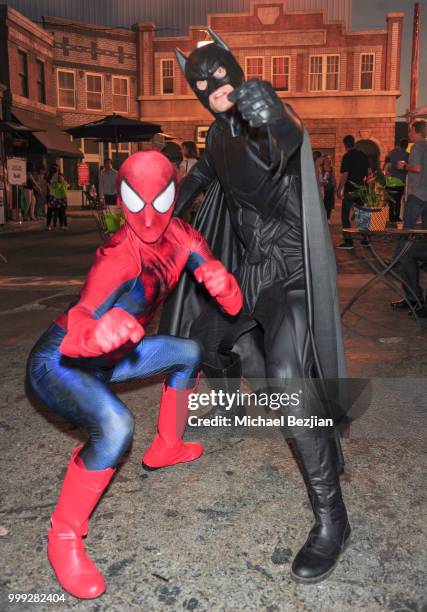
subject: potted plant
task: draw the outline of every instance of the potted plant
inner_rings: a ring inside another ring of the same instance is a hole
[[[385,229],[388,218],[388,204],[395,201],[391,194],[396,187],[404,186],[404,184],[399,178],[384,175],[381,171],[377,171],[369,177],[365,178],[363,184],[352,183],[356,189],[348,194],[363,204],[355,204],[355,214],[356,224],[359,229],[370,231],[380,231]]]

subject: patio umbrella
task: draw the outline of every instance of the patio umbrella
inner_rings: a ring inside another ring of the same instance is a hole
[[[140,121],[135,119],[128,118],[117,114],[113,114],[96,121],[67,129],[66,132],[77,138],[93,138],[102,141],[115,143],[116,164],[118,164],[118,146],[119,142],[137,142],[151,139],[154,134],[161,131],[161,125],[152,123]]]

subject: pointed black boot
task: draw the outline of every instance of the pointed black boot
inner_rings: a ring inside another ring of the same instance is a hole
[[[231,352],[226,355],[230,362],[225,368],[216,367],[204,362],[201,367],[207,378],[212,389],[217,392],[222,391],[229,394],[234,393],[238,394],[240,390],[241,368],[240,356],[237,353]],[[200,418],[212,420],[217,417],[225,417],[234,419],[235,416],[241,417],[245,415],[245,407],[238,405],[236,401],[231,408],[227,410],[224,406],[215,406],[207,413],[201,416]],[[208,426],[204,420],[203,426]],[[197,425],[199,428],[201,425]]]
[[[325,579],[332,573],[338,562],[340,555],[345,549],[348,544],[351,530],[343,500],[339,481],[337,455],[335,442],[332,437],[297,437],[292,440],[292,445],[299,461],[308,490],[310,500],[315,517],[315,523],[309,534],[307,541],[297,554],[292,564],[291,575],[292,579],[299,583],[310,584],[316,583]]]

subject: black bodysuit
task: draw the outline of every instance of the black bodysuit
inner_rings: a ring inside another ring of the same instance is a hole
[[[204,155],[180,184],[179,212],[201,190],[207,187],[214,178],[218,178],[224,192],[234,231],[242,245],[242,258],[235,273],[241,287],[244,298],[244,311],[235,321],[220,315],[208,306],[192,326],[191,336],[201,341],[205,348],[205,360],[212,365],[221,366],[222,354],[232,348],[237,338],[259,324],[264,332],[263,341],[266,372],[253,372],[257,377],[286,378],[309,376],[312,372],[313,359],[308,330],[305,289],[301,210],[299,156],[296,152],[287,162],[285,168],[280,168],[283,158],[281,149],[269,135],[266,128],[251,129],[234,114],[232,125],[219,118],[210,129]]]

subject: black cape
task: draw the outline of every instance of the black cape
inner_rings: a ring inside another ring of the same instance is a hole
[[[317,375],[322,378],[333,380],[347,377],[338,298],[336,263],[324,207],[320,196],[308,133],[305,129],[300,155],[301,166],[302,201],[301,212],[302,217],[305,278],[310,332],[314,351]],[[242,254],[242,247],[233,229],[223,190],[219,181],[214,179],[207,192],[205,198],[195,218],[193,225],[206,239],[215,256],[231,271],[235,270]],[[199,315],[208,299],[207,292],[197,284],[189,272],[185,272],[177,287],[164,306],[158,333],[189,337],[192,323]],[[262,378],[264,370],[263,355],[260,349],[254,354],[255,342],[250,353],[250,364],[245,364],[245,351],[237,350],[242,358],[242,371],[253,373],[255,369]]]

